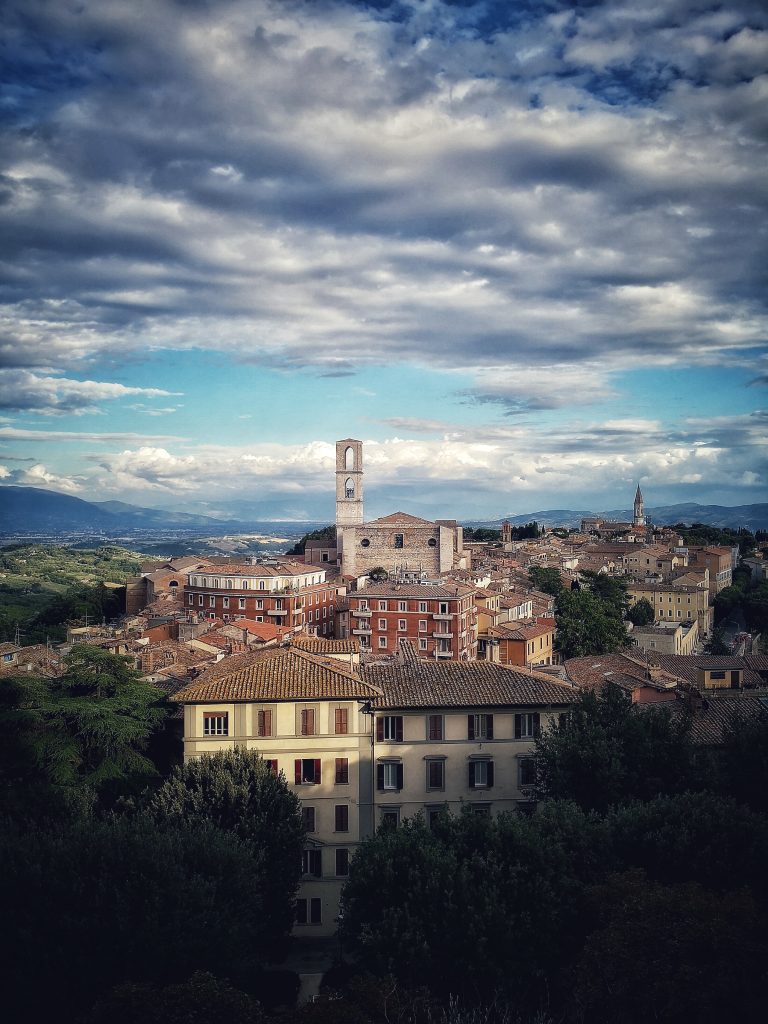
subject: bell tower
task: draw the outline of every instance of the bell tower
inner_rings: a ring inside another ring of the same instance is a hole
[[[634,512],[633,525],[638,526],[646,525],[646,518],[644,514],[644,500],[638,482],[634,503]]]
[[[361,525],[364,521],[363,504],[363,487],[362,442],[353,438],[336,441],[336,527]]]

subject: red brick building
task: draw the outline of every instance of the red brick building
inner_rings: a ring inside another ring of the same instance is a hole
[[[326,570],[293,562],[271,561],[255,564],[210,566],[189,573],[184,590],[184,606],[187,612],[208,618],[234,622],[243,618],[256,622],[273,623],[284,630],[285,635],[303,631],[325,636],[333,635],[336,587],[326,581]]]
[[[347,595],[351,634],[360,638],[362,650],[381,655],[392,654],[397,650],[398,639],[409,638],[421,658],[456,660],[474,660],[477,655],[477,615],[474,600],[475,588],[460,584],[432,585],[383,583],[371,585],[362,590]]]

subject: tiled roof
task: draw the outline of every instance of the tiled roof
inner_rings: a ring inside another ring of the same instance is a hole
[[[574,688],[542,674],[519,671],[486,662],[429,661],[418,658],[410,642],[400,641],[399,654],[391,661],[370,663],[361,670],[364,678],[382,691],[382,696],[372,703],[378,708],[490,707],[511,706],[520,707],[563,706],[574,702]]]
[[[330,639],[322,637],[300,634],[292,638],[291,642],[293,646],[305,651],[316,654],[356,654],[360,652],[360,643],[358,637],[351,637],[344,639]]]
[[[700,669],[720,671],[743,670],[743,685],[750,687],[765,686],[765,680],[761,679],[759,671],[768,669],[768,659],[763,658],[731,656],[699,655],[689,656],[660,654],[654,653],[654,658],[664,670],[678,676],[695,685],[698,681],[698,674]]]
[[[356,699],[369,700],[379,695],[372,683],[361,680],[357,674],[337,661],[327,660],[291,646],[231,658],[206,672],[173,696],[173,700],[182,703],[193,703],[231,701],[268,701],[334,699]]]
[[[367,526],[395,526],[400,525],[409,526],[436,526],[433,522],[402,512],[396,512],[371,521],[364,524],[363,528]]]
[[[683,678],[676,673],[664,670],[657,674],[656,680],[651,678],[645,662],[625,654],[603,654],[567,659],[565,665],[567,676],[577,685],[586,689],[599,690],[609,682],[613,682],[625,689],[634,690],[640,687],[650,687],[657,690],[670,690]],[[657,662],[662,659],[654,652],[653,658]]]
[[[723,743],[729,727],[736,723],[765,718],[767,709],[758,697],[743,694],[714,697],[692,705],[691,730],[691,738],[696,743],[704,745],[719,745]],[[687,705],[681,701],[676,704],[674,714],[684,714]]]
[[[525,641],[554,632],[555,626],[553,622],[547,623],[501,623],[489,629],[489,634],[503,639]]]

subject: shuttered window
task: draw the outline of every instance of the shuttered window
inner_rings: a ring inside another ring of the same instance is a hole
[[[203,712],[203,734],[207,736],[228,736],[228,712]]]
[[[272,728],[272,711],[268,709],[266,710],[259,710],[257,713],[257,735],[260,737],[269,737],[273,735]]]
[[[321,763],[320,759],[295,759],[295,784],[319,784],[321,780]]]
[[[377,732],[377,741],[382,742],[386,741],[395,742],[403,742],[403,716],[381,716],[377,718],[376,726]]]
[[[473,715],[468,715],[468,740],[489,740],[493,739],[493,714],[475,714]]]
[[[349,783],[349,765],[348,758],[335,758],[335,782],[337,785]]]
[[[334,714],[334,730],[336,735],[346,735],[348,732],[348,708],[336,708]]]

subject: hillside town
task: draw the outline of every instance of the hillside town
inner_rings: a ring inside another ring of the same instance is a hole
[[[188,557],[150,562],[125,587],[125,614],[115,626],[72,626],[62,649],[2,644],[2,671],[58,675],[68,652],[82,644],[129,658],[143,679],[162,690],[176,708],[186,760],[238,748],[256,751],[300,798],[306,836],[294,931],[297,936],[332,936],[337,932],[341,894],[356,848],[378,828],[421,815],[429,822],[445,810],[491,816],[534,806],[536,738],[567,714],[580,692],[600,693],[612,682],[637,706],[664,703],[676,714],[693,714],[698,743],[717,746],[728,714],[759,718],[768,692],[768,655],[759,652],[759,635],[736,628],[726,652],[712,654],[713,604],[739,564],[739,548],[686,544],[673,528],[655,528],[645,515],[643,494],[637,486],[631,523],[586,518],[578,531],[542,530],[522,538],[504,521],[498,541],[474,540],[453,518],[430,521],[399,511],[367,522],[364,513],[363,444],[346,438],[336,443],[336,529],[307,540],[302,553],[281,558]],[[614,649],[568,653],[554,595],[620,583],[627,616]],[[768,580],[768,564],[759,552],[741,561],[756,580]],[[643,605],[647,614],[632,621],[632,609]]]

